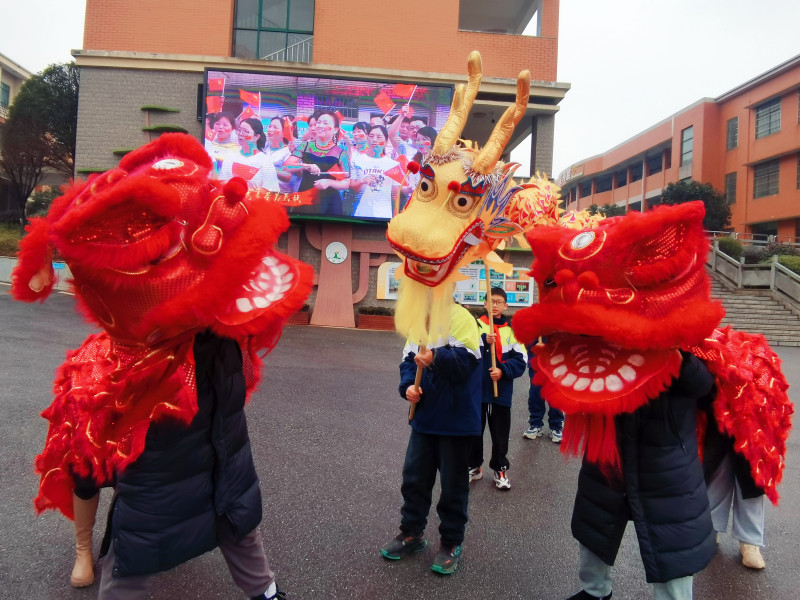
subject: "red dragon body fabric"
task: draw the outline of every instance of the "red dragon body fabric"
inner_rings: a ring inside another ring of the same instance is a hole
[[[780,361],[762,336],[717,329],[724,312],[720,304],[712,299],[704,262],[709,246],[702,228],[703,203],[694,202],[672,207],[659,207],[644,214],[636,212],[602,221],[596,228],[580,232],[554,227],[537,228],[527,235],[535,258],[531,269],[539,290],[539,303],[514,315],[513,324],[517,337],[526,344],[545,337],[534,349],[535,380],[548,402],[569,414],[561,450],[578,455],[582,450],[590,461],[616,469],[619,465],[613,415],[632,412],[667,389],[681,368],[681,352],[691,352],[703,360],[716,381],[716,393],[712,406],[721,431],[734,438],[735,449],[748,459],[754,479],[775,504],[778,498],[776,487],[781,478],[793,408],[786,393],[787,383],[780,370]]]
[[[169,417],[189,424],[198,411],[192,347],[195,334],[205,330],[239,341],[249,392],[257,383],[260,366],[259,353],[271,350],[277,342],[287,317],[302,306],[312,287],[312,268],[274,250],[279,235],[289,226],[284,209],[247,193],[246,183],[236,177],[223,185],[209,178],[211,162],[200,143],[186,134],[167,134],[124,157],[119,166],[84,183],[73,184],[54,202],[46,218],[32,220],[28,235],[22,240],[18,266],[12,275],[12,293],[17,300],[45,300],[54,285],[52,262],[54,251],[67,263],[73,276],[72,286],[85,315],[103,329],[70,353],[56,373],[53,404],[42,413],[50,424],[45,448],[34,464],[41,478],[36,510],[57,509],[72,519],[73,475],[92,478],[98,485],[111,483],[114,474],[136,460],[142,452],[147,431],[151,422]]]

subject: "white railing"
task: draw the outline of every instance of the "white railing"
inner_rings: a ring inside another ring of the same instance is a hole
[[[313,50],[313,36],[308,36],[282,49],[267,55],[260,57],[263,60],[294,62],[312,62]]]
[[[769,290],[773,298],[783,303],[795,313],[800,314],[800,276],[779,263],[775,255],[769,263],[745,264],[740,260],[735,259],[719,250],[716,239],[707,259],[707,267],[730,284],[738,289],[754,289]]]
[[[715,239],[727,237],[738,240],[744,244],[748,244],[760,246],[764,246],[773,243],[778,243],[790,245],[800,248],[800,238],[788,236],[760,234],[736,232],[714,231],[707,231],[706,233]]]
[[[8,107],[0,106],[0,118],[7,119],[9,115],[9,109]]]

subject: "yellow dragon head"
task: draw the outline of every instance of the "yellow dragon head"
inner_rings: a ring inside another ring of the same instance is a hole
[[[517,124],[525,113],[530,91],[530,72],[522,71],[518,76],[515,102],[501,116],[485,146],[479,150],[474,144],[459,140],[482,79],[481,55],[474,50],[468,58],[468,83],[457,86],[448,118],[419,169],[420,180],[406,208],[390,221],[387,231],[388,242],[403,260],[403,274],[396,312],[396,327],[401,334],[420,343],[437,340],[448,331],[452,292],[456,281],[460,279],[459,268],[481,258],[486,261],[489,256],[500,262],[493,252],[506,238],[522,233],[538,223],[556,224],[560,216],[558,188],[545,179],[536,178],[520,186],[511,178],[518,165],[499,160]]]

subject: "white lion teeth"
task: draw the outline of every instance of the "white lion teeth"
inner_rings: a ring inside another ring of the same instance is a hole
[[[289,265],[282,263],[277,266],[276,269],[280,276],[284,276],[290,269]]]
[[[636,373],[634,369],[627,365],[623,365],[619,370],[619,374],[627,381],[631,382],[636,379]]]
[[[606,388],[610,391],[615,392],[619,391],[623,388],[623,384],[620,378],[616,375],[613,374],[606,377],[605,382]]]
[[[591,377],[590,374],[601,374],[607,370],[605,366],[599,365],[592,366],[584,365],[575,372],[571,372],[566,364],[561,364],[563,357],[557,356],[550,359],[550,364],[560,364],[552,372],[553,377],[560,380],[558,385],[580,392],[586,390],[593,393],[598,393],[606,391],[612,393],[621,392],[625,386],[625,381],[632,382],[637,379],[637,372],[633,367],[627,364],[621,366],[617,372],[598,377]],[[633,360],[627,361],[636,364],[642,355],[633,355]]]
[[[643,355],[634,354],[628,357],[628,362],[633,365],[639,367],[643,366],[645,362]]]
[[[264,308],[269,305],[269,303],[266,298],[258,297],[254,297],[253,299],[253,303],[258,309]]]
[[[550,363],[552,365],[556,365],[564,361],[565,360],[565,356],[563,354],[559,354],[552,357],[551,356]]]
[[[249,299],[245,298],[238,298],[235,303],[238,310],[243,313],[249,312],[254,309]]]
[[[591,384],[591,380],[588,378],[579,378],[576,382],[573,387],[577,391],[581,391],[586,389]]]
[[[271,267],[277,264],[279,264],[278,263],[277,259],[272,256],[267,256],[262,259],[263,264],[267,266]]]

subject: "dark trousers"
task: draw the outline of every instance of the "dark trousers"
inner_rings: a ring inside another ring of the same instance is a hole
[[[538,427],[543,427],[543,420],[545,412],[545,402],[541,395],[541,390],[540,386],[531,383],[529,391],[528,405],[529,411],[529,424],[531,428]],[[564,413],[550,405],[548,413],[548,423],[551,431],[563,431]]]
[[[220,541],[219,546],[234,582],[247,596],[254,597],[263,594],[270,586],[275,578],[264,553],[263,540],[260,530],[256,528],[238,542],[231,538]],[[115,558],[114,542],[102,561],[98,600],[143,600],[150,597],[150,586],[156,574],[118,578],[113,577]]]
[[[448,436],[418,433],[412,430],[409,441],[403,469],[401,521],[400,530],[407,535],[418,535],[423,533],[426,527],[437,470],[440,476],[441,494],[436,508],[440,521],[439,531],[442,544],[446,546],[459,545],[463,543],[466,524],[468,520],[468,506],[469,488],[467,455],[470,441],[470,436]]]
[[[511,408],[494,404],[482,404],[482,422],[481,431],[484,432],[488,422],[492,446],[492,450],[489,467],[494,470],[507,470],[510,466],[507,456],[509,443],[511,415]],[[483,448],[483,435],[472,437],[469,455],[469,469],[480,467],[484,461]]]

